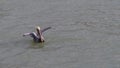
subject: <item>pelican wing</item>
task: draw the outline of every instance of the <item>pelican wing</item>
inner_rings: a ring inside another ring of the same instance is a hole
[[[46,27],[48,28],[43,28],[45,29],[41,30],[41,33],[45,32],[47,30],[53,28],[51,27]]]
[[[29,33],[24,33],[23,36],[27,36],[31,34]]]

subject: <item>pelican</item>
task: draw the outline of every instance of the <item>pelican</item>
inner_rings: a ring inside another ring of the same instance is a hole
[[[39,43],[45,42],[45,40],[42,34],[44,32],[49,29],[51,29],[51,27],[48,27],[41,30],[40,26],[37,26],[36,28],[35,26],[36,32],[26,33],[23,34],[23,38],[24,36],[28,36],[32,37],[34,42],[41,42]]]

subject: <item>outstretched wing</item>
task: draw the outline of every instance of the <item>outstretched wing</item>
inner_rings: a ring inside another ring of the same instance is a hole
[[[45,32],[47,30],[53,28],[51,27],[46,27],[48,28],[43,28],[45,29],[41,30],[41,33]]]
[[[27,36],[31,34],[29,33],[24,33],[23,36]]]

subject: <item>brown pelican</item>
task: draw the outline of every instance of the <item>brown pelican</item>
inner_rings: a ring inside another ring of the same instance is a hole
[[[47,30],[52,28],[50,27],[48,27],[42,30],[41,31],[40,26],[36,26],[38,27],[34,27],[36,28],[36,32],[26,33],[22,35],[25,36],[31,36],[33,38],[34,42],[44,42],[45,41],[43,36],[42,33]]]

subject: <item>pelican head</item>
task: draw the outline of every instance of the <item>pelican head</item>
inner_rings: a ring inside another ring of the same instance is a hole
[[[40,26],[36,26],[35,28],[38,35],[42,34],[41,33],[41,31]]]
[[[36,26],[36,28],[35,26],[36,30],[40,30],[40,26]]]
[[[37,34],[39,38],[40,42],[44,42],[44,36],[43,38],[42,33],[40,27],[41,26],[37,26],[36,28],[35,26],[37,33]]]

